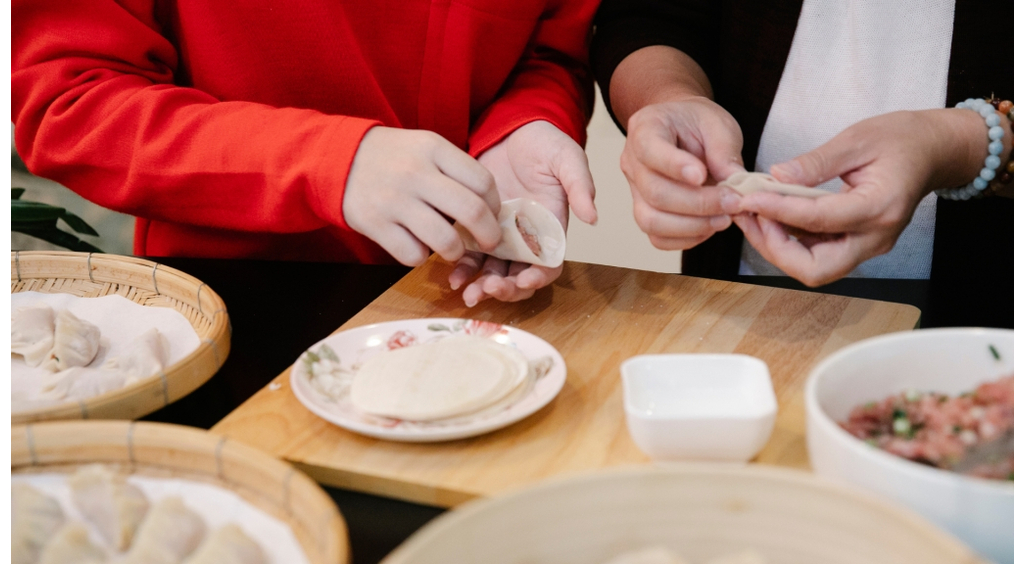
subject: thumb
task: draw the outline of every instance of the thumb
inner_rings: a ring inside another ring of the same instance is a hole
[[[597,212],[594,200],[596,191],[586,155],[582,149],[574,144],[573,148],[564,152],[559,162],[556,175],[566,193],[570,208],[578,218],[588,224],[597,224]]]
[[[843,174],[861,165],[855,160],[857,153],[852,148],[852,144],[843,142],[842,135],[831,140],[818,148],[797,157],[789,161],[773,165],[770,169],[770,173],[777,179],[785,183],[797,184],[807,186],[816,186]]]
[[[738,128],[734,131],[724,127],[720,134],[705,138],[705,149],[706,161],[709,175],[719,182],[723,181],[736,172],[741,172],[745,171],[741,154],[743,142],[742,135]]]

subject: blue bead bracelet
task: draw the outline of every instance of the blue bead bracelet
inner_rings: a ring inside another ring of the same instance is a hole
[[[983,99],[970,98],[962,102],[957,103],[955,107],[959,109],[972,109],[980,114],[988,127],[988,137],[989,141],[988,150],[989,156],[985,158],[984,166],[973,181],[962,187],[936,190],[939,196],[947,199],[960,200],[972,199],[980,194],[987,188],[990,181],[994,179],[1001,164],[1000,156],[1004,148],[1002,141],[1005,133],[1000,120],[1000,115],[993,106]]]

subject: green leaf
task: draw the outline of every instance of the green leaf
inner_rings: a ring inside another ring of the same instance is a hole
[[[18,200],[25,191],[25,189],[23,188],[12,188],[12,200]]]
[[[451,329],[446,326],[442,324],[435,324],[437,323],[428,325],[428,330],[433,331],[451,331]]]
[[[998,361],[1002,359],[998,351],[995,347],[994,345],[990,344],[988,348],[994,359]]]
[[[51,220],[56,221],[65,210],[61,208],[37,202],[33,202],[21,200],[12,200],[11,205],[11,212],[12,222],[29,222],[47,220]]]
[[[81,240],[73,235],[55,228],[38,230],[34,229],[15,229],[12,225],[12,231],[20,232],[68,249],[73,251],[90,252],[103,252],[102,250],[86,242]]]
[[[97,232],[82,219],[78,216],[65,210],[60,216],[63,221],[76,232],[82,234],[94,236],[100,236]]]
[[[333,350],[325,344],[320,347],[318,352],[320,357],[336,363],[340,362],[339,358]]]

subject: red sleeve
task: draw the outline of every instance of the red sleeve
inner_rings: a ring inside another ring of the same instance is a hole
[[[363,134],[378,122],[291,108],[281,109],[250,102],[222,102],[199,90],[177,86],[172,83],[179,58],[174,46],[160,33],[152,0],[115,1],[85,0],[14,0],[12,12],[12,108],[17,146],[31,172],[60,182],[101,206],[146,218],[234,230],[286,233],[308,231],[331,224],[343,227],[342,200],[348,171]]]
[[[485,110],[472,126],[469,139],[469,154],[477,157],[517,128],[531,121],[544,120],[552,123],[583,146],[586,138],[586,126],[593,109],[594,97],[594,84],[586,64],[592,21],[599,2],[595,0],[580,1],[563,0],[549,8],[538,22],[528,47],[496,101]]]

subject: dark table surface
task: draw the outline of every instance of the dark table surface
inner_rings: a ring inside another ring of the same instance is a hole
[[[226,303],[233,331],[230,355],[219,372],[192,394],[144,418],[145,420],[181,424],[208,429],[293,363],[307,347],[326,337],[406,274],[410,268],[398,266],[171,258],[153,258],[158,262],[195,276],[213,288]],[[445,510],[329,487],[324,488],[337,503],[348,526],[354,564],[377,563],[403,540]],[[932,326],[932,313],[928,307],[928,281],[847,279],[813,291],[910,304],[922,309],[922,327]],[[801,284],[784,277],[739,277],[740,282],[806,290]]]

